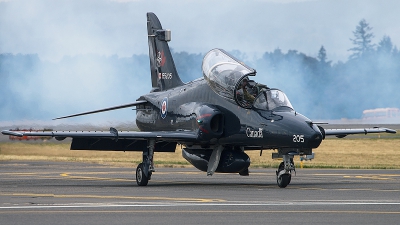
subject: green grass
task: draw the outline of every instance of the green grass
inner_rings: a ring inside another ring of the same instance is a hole
[[[314,149],[315,157],[312,161],[303,161],[303,168],[323,168],[346,169],[400,169],[400,138],[393,138],[387,139],[372,137],[374,138],[336,139],[325,139],[318,149]],[[134,167],[141,162],[142,156],[142,152],[122,152],[100,151],[69,151],[69,143],[39,142],[4,142],[0,144],[0,160],[37,160],[60,161],[85,162],[107,164],[130,167]],[[155,153],[154,158],[156,167],[192,167],[181,155],[181,149],[178,147],[175,153]],[[259,151],[251,151],[245,152],[251,157],[251,168],[277,168],[281,161],[273,160],[271,156],[272,151],[265,150],[261,157]],[[299,157],[295,157],[296,168],[300,168],[300,162]]]

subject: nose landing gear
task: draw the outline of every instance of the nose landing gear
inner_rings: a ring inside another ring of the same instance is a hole
[[[288,185],[290,184],[291,180],[292,171],[295,171],[295,166],[293,160],[293,156],[291,155],[283,155],[283,162],[281,162],[276,173],[277,179],[277,183],[280,188],[284,188]]]

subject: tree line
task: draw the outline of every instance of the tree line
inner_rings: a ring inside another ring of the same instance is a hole
[[[257,70],[257,75],[254,80],[272,87],[279,88],[286,93],[297,111],[313,119],[360,118],[363,110],[372,108],[391,107],[400,108],[400,93],[397,87],[400,83],[400,52],[392,42],[389,36],[382,37],[378,43],[373,43],[374,36],[372,27],[363,19],[358,23],[349,41],[354,45],[349,49],[350,55],[347,61],[333,63],[329,59],[329,50],[322,45],[314,58],[292,49],[285,53],[278,48],[271,52],[265,52],[260,58],[253,60],[246,60],[246,54],[236,50],[229,52]],[[150,84],[149,63],[147,55],[134,55],[130,57],[104,56],[92,54],[73,56],[65,56],[60,62],[50,62],[42,60],[35,54],[10,54],[2,53],[0,57],[0,109],[0,120],[14,120],[22,118],[37,119],[47,119],[53,115],[52,110],[59,110],[57,101],[50,99],[43,83],[60,80],[52,83],[59,91],[60,101],[64,101],[62,92],[69,92],[73,91],[91,98],[88,90],[94,90],[95,96],[107,93],[102,101],[114,105],[113,100],[127,98],[125,102],[132,102],[132,95],[136,98],[150,90]],[[186,82],[202,76],[201,65],[204,54],[197,54],[171,51],[179,74],[182,80]],[[79,89],[79,85],[66,86],[66,81],[74,79],[78,85],[87,82],[88,86],[93,85],[97,88]],[[78,105],[79,100],[75,99],[69,103],[66,99],[63,104],[68,108]]]
[[[271,78],[269,83],[274,83],[278,87],[283,88],[299,112],[306,112],[310,118],[323,119],[360,118],[364,109],[395,107],[400,108],[400,92],[397,88],[400,84],[400,53],[398,49],[392,42],[389,36],[385,36],[376,44],[372,43],[374,35],[369,24],[363,18],[353,32],[354,37],[349,39],[354,46],[348,50],[351,54],[346,62],[331,63],[328,57],[328,51],[322,45],[316,57],[311,57],[292,49],[285,53],[278,49],[272,52],[266,52],[255,64],[256,68],[263,71],[266,76]]]

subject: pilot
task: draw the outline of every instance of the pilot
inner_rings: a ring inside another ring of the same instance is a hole
[[[252,104],[254,102],[255,98],[254,96],[249,93],[247,89],[250,85],[249,86],[248,80],[249,79],[245,78],[242,80],[242,84],[241,87],[243,91],[243,93],[244,99]]]

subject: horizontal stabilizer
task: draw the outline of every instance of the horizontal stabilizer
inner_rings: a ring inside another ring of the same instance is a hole
[[[92,111],[76,114],[71,115],[62,117],[59,117],[52,120],[55,120],[68,118],[75,117],[85,115],[98,113],[102,112],[115,110],[125,108],[131,107],[146,103],[148,101],[142,100],[138,101],[136,101],[136,102],[123,105],[111,107],[110,108],[106,108],[98,110]]]

